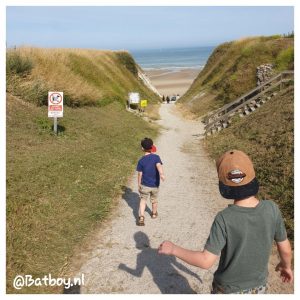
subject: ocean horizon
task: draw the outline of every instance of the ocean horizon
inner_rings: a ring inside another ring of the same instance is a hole
[[[167,70],[178,71],[182,69],[197,69],[201,70],[205,65],[209,57],[214,50],[215,46],[206,46],[204,47],[192,47],[178,48],[158,49],[136,50],[132,50],[131,53],[136,61],[145,71],[150,70],[162,70],[166,69]]]

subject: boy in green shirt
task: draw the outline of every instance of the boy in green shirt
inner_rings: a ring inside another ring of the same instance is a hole
[[[192,265],[205,269],[210,269],[220,255],[219,265],[214,275],[212,286],[212,293],[222,293],[226,294],[237,293],[265,293],[268,273],[268,262],[271,251],[273,240],[275,240],[280,257],[280,261],[276,268],[280,273],[283,282],[290,282],[294,279],[291,264],[292,254],[281,213],[277,205],[272,201],[266,200],[260,201],[254,196],[258,193],[259,186],[251,160],[245,153],[237,150],[231,150],[222,155],[216,163],[219,180],[219,189],[222,196],[228,199],[234,199],[234,203],[218,213],[212,225],[211,230],[203,251],[193,251],[182,248],[168,241],[163,242],[157,251],[161,254],[173,255]]]

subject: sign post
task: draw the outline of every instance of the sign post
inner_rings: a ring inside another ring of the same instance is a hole
[[[54,117],[54,133],[57,134],[57,117]]]
[[[49,91],[48,94],[48,117],[50,117],[54,118],[54,133],[57,134],[57,118],[59,117],[63,117],[63,92],[53,92]]]

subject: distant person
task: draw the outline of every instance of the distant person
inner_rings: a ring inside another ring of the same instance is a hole
[[[165,96],[163,94],[162,98],[162,102],[165,102]]]
[[[170,99],[168,95],[166,98],[167,103],[171,102],[170,101]]]
[[[273,240],[275,240],[280,257],[280,261],[276,268],[279,272],[283,282],[287,283],[293,281],[293,273],[291,267],[291,247],[286,232],[284,222],[278,207],[272,200],[258,200],[255,196],[259,190],[259,186],[251,159],[244,153],[237,150],[231,150],[221,156],[216,165],[219,178],[219,189],[222,196],[227,199],[234,199],[234,202],[225,209],[218,213],[212,225],[211,230],[203,251],[193,251],[182,248],[168,241],[163,242],[157,251],[161,254],[173,255],[192,265],[205,269],[211,268],[220,255],[219,267],[214,274],[212,286],[212,294],[230,294],[234,293],[249,294],[265,293],[267,289],[268,262],[272,247]]]
[[[164,181],[165,179],[161,160],[158,155],[153,153],[157,150],[153,143],[152,139],[148,138],[144,138],[141,142],[142,150],[144,151],[144,155],[138,162],[136,170],[138,171],[138,187],[140,195],[139,216],[137,223],[140,227],[145,225],[144,218],[145,220],[144,214],[146,206],[147,201],[149,197],[152,205],[152,211],[151,216],[153,219],[157,218],[158,214],[157,210],[158,194],[160,182],[160,179]]]

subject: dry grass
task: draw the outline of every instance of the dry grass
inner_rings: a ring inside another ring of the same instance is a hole
[[[160,120],[159,110],[160,106],[160,104],[154,104],[150,103],[145,109],[145,114],[144,112],[145,116],[146,116],[152,120]]]
[[[157,103],[160,99],[140,81],[134,71],[136,67],[134,61],[129,53],[117,51],[106,51],[75,49],[51,49],[29,48],[20,48],[16,50],[9,50],[7,55],[17,55],[24,59],[28,59],[32,62],[33,68],[28,74],[16,74],[13,72],[7,72],[8,81],[8,91],[15,95],[20,97],[25,100],[39,104],[46,104],[48,99],[41,96],[49,90],[59,90],[64,91],[67,105],[74,106],[95,105],[102,106],[115,101],[126,103],[127,97],[129,92],[135,91],[140,93],[142,98],[148,99],[149,103]]]

